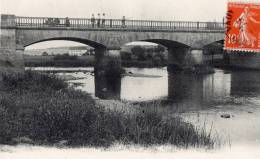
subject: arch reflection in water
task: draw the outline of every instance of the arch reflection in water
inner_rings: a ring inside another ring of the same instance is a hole
[[[96,74],[95,78],[95,96],[102,99],[118,99],[136,101],[153,100],[162,98],[167,97],[168,84],[167,73],[166,69],[155,68],[151,69],[143,68],[145,69],[131,68],[125,68],[127,72],[132,72],[133,74],[150,75],[155,75],[160,77],[135,77],[125,76],[121,77],[107,76],[101,76],[100,77],[101,73],[98,78]]]
[[[168,71],[168,85],[169,83],[168,90],[168,99],[172,101],[184,101],[193,100],[191,101],[197,100],[201,101],[203,97],[203,78],[201,77],[194,76],[189,74],[177,73]]]
[[[157,75],[161,76],[157,78],[143,77],[133,77],[125,76],[121,78],[116,78],[112,76],[111,77],[95,78],[95,95],[100,98],[107,99],[119,99],[137,101],[151,100],[164,99],[166,98],[173,102],[178,102],[187,101],[199,104],[208,103],[217,100],[222,100],[222,99],[230,96],[231,86],[231,73],[227,74],[221,70],[216,70],[216,73],[208,75],[201,76],[188,74],[179,74],[169,71],[169,73],[166,69],[154,68],[146,69],[130,68],[126,68],[126,71],[134,73],[150,75]]]
[[[240,72],[226,72],[222,70],[216,69],[214,74],[201,76],[183,75],[179,75],[172,72],[169,72],[165,69],[148,69],[126,68],[126,70],[135,73],[155,75],[160,75],[160,78],[131,77],[127,76],[121,78],[101,79],[96,79],[96,82],[90,74],[85,80],[79,80],[79,82],[84,83],[84,87],[79,88],[94,95],[95,94],[101,98],[114,99],[135,100],[154,100],[168,97],[168,99],[174,102],[179,101],[190,101],[199,104],[213,102],[217,100],[221,101],[231,96],[235,97],[238,96],[256,96],[260,94],[260,73],[256,72],[250,72],[246,71]],[[105,90],[100,86],[106,85]],[[96,86],[94,89],[94,82]]]

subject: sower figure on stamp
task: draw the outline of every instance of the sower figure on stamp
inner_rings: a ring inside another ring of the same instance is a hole
[[[248,25],[249,20],[250,20],[254,23],[259,23],[260,25],[260,22],[254,19],[253,16],[255,14],[250,13],[249,11],[249,7],[245,7],[244,11],[243,12],[239,17],[234,23],[234,27],[239,28],[239,33],[238,37],[240,42],[240,46],[243,47],[245,45],[249,45],[253,47],[255,46],[256,38],[249,32]]]

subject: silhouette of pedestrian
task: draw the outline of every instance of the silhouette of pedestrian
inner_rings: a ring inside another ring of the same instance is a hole
[[[59,25],[60,23],[60,22],[59,18],[55,18],[54,21],[54,25]]]
[[[225,18],[224,16],[222,20],[223,24],[222,24],[224,28],[225,24]]]
[[[95,19],[94,14],[92,14],[91,21],[92,26],[94,29],[95,23]]]
[[[98,27],[100,27],[100,23],[101,19],[100,14],[98,13],[97,26]]]
[[[112,19],[110,19],[110,26],[112,29]]]
[[[103,13],[102,22],[102,27],[106,26],[105,25],[105,13]]]
[[[66,17],[65,20],[65,26],[68,27],[70,26],[70,22],[68,17]]]
[[[123,16],[122,21],[122,27],[123,27],[127,26],[125,24],[125,20],[126,22],[125,16]]]

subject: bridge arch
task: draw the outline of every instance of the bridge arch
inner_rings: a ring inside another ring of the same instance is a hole
[[[104,49],[108,48],[104,45],[100,43],[86,39],[74,37],[56,37],[52,38],[45,38],[38,40],[39,39],[30,41],[29,42],[24,44],[24,48],[25,47],[38,43],[48,41],[59,40],[63,40],[77,42],[87,45],[88,45],[96,49]]]
[[[149,42],[161,45],[167,48],[168,52],[168,59],[167,57],[168,64],[168,68],[171,67],[175,69],[181,69],[190,65],[190,50],[191,46],[189,46],[183,43],[173,40],[163,39],[159,39],[159,38],[157,39],[147,39],[137,40],[140,42]]]
[[[207,43],[203,46],[204,47],[202,48],[207,47],[215,43],[221,44],[224,45],[224,39],[222,39],[208,43]]]
[[[173,40],[163,39],[146,39],[144,40],[140,40],[143,41],[150,42],[162,45],[169,49],[174,48],[189,48],[191,47],[183,43],[178,42]]]
[[[94,82],[95,96],[96,96],[103,99],[115,98],[119,98],[121,94],[117,94],[118,84],[119,77],[115,77],[111,83],[111,80],[107,76],[109,69],[111,69],[110,66],[111,61],[115,59],[112,59],[114,58],[109,56],[108,47],[103,44],[90,40],[82,38],[72,37],[55,37],[53,38],[44,38],[35,40],[27,41],[28,42],[23,45],[25,47],[42,42],[44,42],[56,40],[61,40],[77,42],[83,44],[93,47],[95,50],[94,75],[95,73]],[[119,69],[118,73],[119,72],[121,67],[121,64],[116,63],[116,65],[112,65],[115,67]]]
[[[216,43],[220,43],[224,44],[224,37],[219,37],[215,39],[212,39],[204,40],[202,44],[201,43],[200,47],[203,48],[212,44]]]
[[[189,54],[190,56],[190,50],[191,46],[189,46],[183,43],[178,42],[174,40],[160,39],[148,39],[144,40],[144,41],[156,43],[165,46],[168,50],[168,70],[174,69],[172,70],[181,69],[189,65],[190,61]]]
[[[207,55],[212,54],[223,54],[224,52],[224,39],[216,41],[215,41],[203,46],[203,50],[204,54],[209,54]]]

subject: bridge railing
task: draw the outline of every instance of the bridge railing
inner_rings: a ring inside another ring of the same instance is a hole
[[[141,30],[193,30],[224,30],[224,23],[218,22],[199,22],[177,21],[159,21],[137,20],[133,20],[113,19],[97,20],[96,18],[94,22],[90,19],[76,18],[59,18],[37,17],[16,17],[16,27],[37,28],[46,28],[53,27],[58,28],[63,27],[67,27],[83,29],[121,29],[126,30],[130,29]]]

